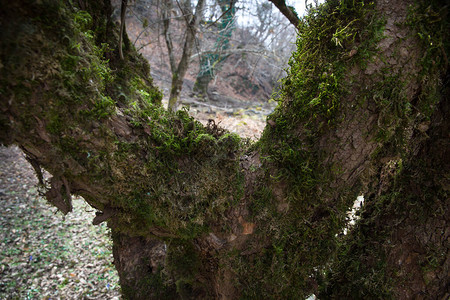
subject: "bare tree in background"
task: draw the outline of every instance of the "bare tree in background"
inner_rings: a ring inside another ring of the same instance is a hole
[[[207,93],[208,85],[214,77],[214,73],[218,70],[228,56],[229,55],[224,55],[223,51],[230,48],[230,41],[235,25],[236,4],[237,0],[216,0],[217,4],[220,8],[221,14],[218,20],[213,21],[208,27],[217,24],[218,36],[215,43],[214,52],[210,53],[205,53],[201,56],[199,69],[194,86],[194,92],[204,97],[207,97]]]
[[[168,106],[168,110],[176,110],[177,101],[180,94],[183,82],[187,69],[188,69],[196,35],[198,31],[199,24],[203,11],[205,3],[205,0],[198,0],[195,10],[195,14],[192,10],[192,5],[190,0],[186,0],[181,3],[177,1],[177,5],[183,15],[186,25],[185,37],[182,55],[177,65],[176,62],[173,49],[173,43],[170,31],[170,18],[173,8],[173,4],[172,0],[164,0],[162,4],[163,14],[164,18],[163,22],[164,28],[164,35],[166,42],[172,76],[172,80]]]
[[[181,13],[178,3],[165,1],[161,2],[149,1],[136,1],[129,4],[128,14],[133,16],[127,20],[128,32],[136,47],[151,63],[152,75],[157,83],[168,89],[167,94],[173,94],[178,86],[178,99],[184,83],[184,89],[190,89],[198,85],[198,78],[205,61],[211,67],[207,69],[207,82],[210,88],[209,95],[213,92],[234,98],[250,100],[265,100],[269,98],[273,88],[285,73],[283,69],[294,47],[296,31],[289,21],[267,0],[242,0],[229,6],[230,0],[220,1],[223,7],[219,7],[217,0],[205,0],[202,17],[199,22],[191,51],[190,62],[183,58],[179,61],[187,64],[186,76],[180,77],[177,58],[182,57],[187,36],[185,14]],[[204,60],[205,56],[216,59]],[[177,74],[177,83],[172,79]],[[225,28],[218,31],[218,27]]]
[[[223,85],[223,79],[233,81],[236,88],[236,92],[245,95],[246,99],[256,99],[265,100],[271,96],[273,88],[278,85],[278,80],[286,74],[284,69],[289,58],[295,47],[296,30],[286,18],[268,1],[256,0],[249,0],[245,1],[239,1],[238,21],[232,39],[231,48],[224,51],[223,55],[233,55],[227,61],[227,66],[223,66],[223,71],[214,75],[218,77],[216,81]],[[241,86],[245,86],[244,90]]]

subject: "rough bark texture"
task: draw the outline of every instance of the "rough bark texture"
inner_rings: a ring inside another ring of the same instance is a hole
[[[413,5],[408,10],[404,1],[329,1],[301,24],[297,51],[291,59],[289,73],[283,84],[279,106],[270,117],[262,139],[253,145],[209,123],[205,128],[182,111],[168,113],[159,106],[161,94],[152,84],[147,64],[124,39],[124,60],[119,59],[118,47],[119,31],[110,20],[111,6],[105,1],[80,1],[74,8],[61,1],[2,1],[0,43],[0,142],[20,144],[39,176],[42,167],[54,176],[46,185],[48,200],[65,213],[70,211],[71,194],[80,195],[99,212],[93,223],[107,221],[113,232],[115,262],[125,297],[133,299],[212,299],[296,299],[315,293],[336,297],[408,298],[413,297],[446,298],[448,284],[448,88],[448,35],[447,9],[439,3]],[[357,195],[364,192],[368,203],[360,221],[346,238],[343,234],[347,213]]]
[[[449,219],[450,199],[448,195],[450,184],[448,176],[450,168],[450,144],[448,136],[450,125],[448,116],[450,108],[448,83],[449,75],[447,71],[442,100],[425,133],[419,130],[413,133],[414,148],[401,169],[393,161],[380,172],[378,182],[366,197],[368,202],[362,214],[362,220],[346,239],[345,246],[341,247],[330,277],[330,283],[322,292],[322,298],[346,298],[377,297],[399,299],[445,299],[449,297],[448,286],[449,282],[448,275],[450,269],[449,252],[449,238],[450,234]]]

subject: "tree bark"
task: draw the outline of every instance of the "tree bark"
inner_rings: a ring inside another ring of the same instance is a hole
[[[147,62],[130,47],[125,60],[120,60],[118,50],[119,31],[109,19],[112,6],[106,1],[83,1],[83,7],[72,8],[69,2],[2,1],[0,44],[0,142],[20,145],[38,173],[43,167],[54,176],[47,184],[48,200],[64,212],[70,212],[70,194],[80,195],[98,211],[95,224],[106,220],[113,233],[114,258],[124,296],[133,299],[189,298],[204,299],[270,298],[285,299],[305,298],[312,293],[328,295],[371,295],[375,298],[420,296],[445,297],[448,284],[448,241],[448,120],[448,89],[443,89],[448,70],[448,28],[446,9],[434,2],[410,11],[404,1],[378,1],[374,4],[360,1],[328,1],[321,12],[309,17],[301,26],[297,52],[292,57],[288,75],[284,82],[279,106],[269,119],[261,140],[252,145],[210,123],[205,127],[182,111],[168,112],[160,108],[161,93],[152,85]],[[350,234],[361,237],[359,245],[343,236],[348,211],[359,193],[365,193],[368,204],[360,222]],[[433,208],[421,220],[418,212],[410,213],[410,206],[420,208]],[[416,231],[420,232],[418,256],[412,249]],[[424,280],[417,285],[417,276],[409,277],[410,270],[418,271]],[[390,174],[398,175],[399,184],[390,185]],[[368,234],[366,224],[375,224],[375,234]],[[353,284],[358,275],[363,276],[364,284]],[[369,260],[368,269],[357,268]],[[344,270],[351,270],[352,276],[346,278]],[[389,248],[391,241],[400,248]],[[394,273],[395,281],[387,280]]]
[[[331,268],[333,272],[329,274],[329,283],[322,292],[321,298],[328,299],[390,297],[397,299],[444,299],[448,297],[448,291],[450,263],[448,255],[449,247],[448,241],[450,234],[450,198],[448,197],[450,161],[450,144],[448,136],[450,128],[450,110],[448,81],[450,74],[447,72],[442,93],[443,97],[426,130],[414,132],[413,137],[415,148],[400,169],[393,160],[381,173],[377,183],[366,196],[367,204],[362,213],[362,220],[345,240],[346,244],[338,250],[339,257]]]
[[[127,0],[122,0],[121,5],[120,24],[119,43],[119,55],[122,60],[124,59],[122,46],[123,36],[126,29],[125,28],[125,22],[127,6]]]

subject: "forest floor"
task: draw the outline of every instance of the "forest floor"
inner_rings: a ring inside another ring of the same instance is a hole
[[[39,194],[36,177],[29,163],[25,160],[21,150],[14,146],[6,148],[0,146],[0,299],[120,299],[120,290],[117,273],[112,263],[112,246],[109,236],[109,230],[104,223],[93,227],[92,222],[96,212],[81,199],[77,198],[73,201],[74,211],[65,216],[49,205]],[[233,105],[224,104],[210,105],[189,98],[183,105],[190,105],[190,113],[203,123],[211,119],[221,126],[244,137],[255,139],[258,138],[265,124],[265,118],[270,109],[261,106],[243,107],[238,103]]]
[[[80,199],[73,199],[74,211],[65,217],[40,196],[36,187],[37,179],[29,163],[25,160],[21,150],[14,146],[0,148],[0,299],[119,299],[118,277],[112,262],[112,247],[109,237],[109,230],[104,223],[95,227],[91,223],[95,215],[95,211]]]

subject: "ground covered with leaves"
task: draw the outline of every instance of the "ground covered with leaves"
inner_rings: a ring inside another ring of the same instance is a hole
[[[31,167],[18,147],[0,148],[0,299],[119,299],[118,275],[114,268],[108,229],[104,223],[98,226],[90,225],[96,212],[80,199],[74,199],[74,211],[65,217],[47,204],[46,200],[39,196],[36,186],[37,181]]]

